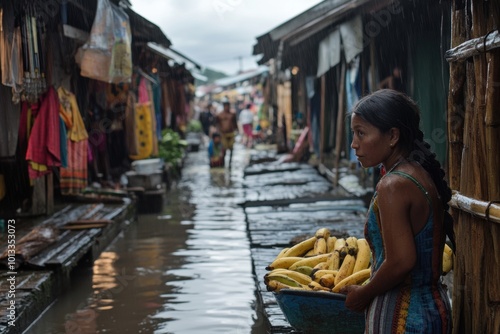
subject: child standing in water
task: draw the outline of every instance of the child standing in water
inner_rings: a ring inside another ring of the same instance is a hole
[[[220,134],[218,133],[213,133],[212,138],[212,139],[209,144],[208,149],[208,153],[209,157],[210,165],[211,168],[218,167],[223,167],[224,165],[224,155]]]

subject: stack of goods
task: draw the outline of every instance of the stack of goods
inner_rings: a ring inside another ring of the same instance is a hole
[[[264,280],[268,290],[277,292],[283,289],[288,289],[318,291],[325,291],[339,293],[343,287],[350,285],[361,285],[369,283],[371,272],[370,268],[372,255],[368,242],[364,239],[351,236],[346,238],[331,236],[330,230],[326,228],[321,228],[316,231],[315,235],[289,248],[284,248],[266,269],[270,272],[265,275]],[[446,244],[443,254],[443,274],[448,273],[452,268],[453,261],[451,249]]]
[[[163,182],[163,159],[144,159],[135,161],[132,164],[133,170],[126,173],[125,174],[127,178],[129,190],[140,189],[137,193],[139,198],[138,203],[138,210],[142,213],[156,213],[162,211],[164,203],[164,196],[166,188]]]

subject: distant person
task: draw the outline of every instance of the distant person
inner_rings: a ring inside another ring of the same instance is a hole
[[[221,141],[221,137],[219,133],[216,132],[212,134],[212,138],[208,146],[208,151],[210,168],[219,167],[223,167],[224,165],[224,156],[223,149]]]
[[[247,104],[245,109],[242,110],[239,116],[239,123],[241,124],[243,131],[243,144],[248,147],[252,147],[253,135],[253,123],[254,115],[252,111],[251,110],[252,105],[251,104]]]
[[[401,69],[397,66],[393,68],[392,73],[391,75],[387,77],[379,83],[378,88],[381,89],[390,89],[398,91],[404,93],[405,91],[403,82],[402,77]]]
[[[230,150],[229,166],[231,166],[232,157],[235,138],[235,132],[238,129],[237,124],[236,115],[230,111],[230,103],[226,99],[223,103],[223,109],[216,117],[216,123],[217,129],[221,136],[221,140],[223,149],[224,158],[227,151]]]
[[[210,128],[214,123],[214,116],[212,112],[212,105],[210,102],[206,107],[200,114],[199,119],[202,126],[203,131],[206,136],[210,136]]]

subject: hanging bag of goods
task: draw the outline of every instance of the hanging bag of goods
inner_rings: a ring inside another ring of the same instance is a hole
[[[98,4],[95,18],[91,30],[89,40],[77,51],[76,60],[80,65],[82,76],[110,83],[117,83],[130,82],[132,74],[131,37],[130,23],[128,16],[123,9],[113,4],[108,0],[98,0]]]

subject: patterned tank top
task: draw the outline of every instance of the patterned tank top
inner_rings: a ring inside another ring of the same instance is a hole
[[[429,216],[423,229],[414,236],[417,255],[416,264],[403,283],[383,294],[376,297],[371,303],[366,311],[366,333],[378,333],[382,334],[393,333],[451,333],[451,308],[449,299],[440,281],[442,266],[440,250],[440,244],[443,237],[444,231],[437,231],[433,219],[432,203],[427,191],[415,178],[408,174],[400,171],[395,171],[388,174],[401,176],[413,182],[425,195],[429,204],[430,210]],[[385,259],[384,246],[381,230],[380,215],[376,192],[375,192],[368,212],[367,221],[365,225],[365,236],[369,243],[373,254],[372,276],[376,274]]]

